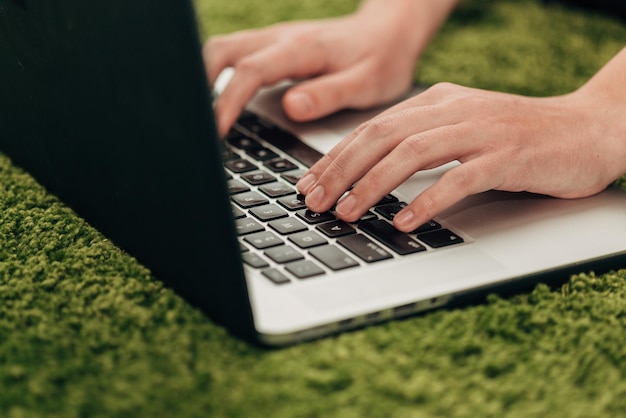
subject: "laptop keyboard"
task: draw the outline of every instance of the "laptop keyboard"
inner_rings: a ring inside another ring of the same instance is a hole
[[[458,234],[433,219],[410,233],[404,233],[395,229],[390,221],[406,204],[392,194],[387,195],[356,222],[348,223],[337,218],[333,210],[323,213],[312,212],[305,207],[304,196],[297,193],[295,185],[305,171],[320,155],[289,133],[252,113],[245,111],[226,137],[224,153],[224,164],[237,232],[239,236],[242,259],[248,266],[260,270],[268,280],[281,285],[342,270],[426,252],[463,243],[464,239]]]

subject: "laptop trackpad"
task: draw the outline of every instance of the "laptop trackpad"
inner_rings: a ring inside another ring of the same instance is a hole
[[[439,253],[420,258],[419,255],[403,262],[393,263],[382,262],[379,266],[369,265],[362,269],[356,268],[350,276],[332,278],[324,283],[320,280],[319,285],[305,286],[293,290],[293,294],[301,303],[315,311],[339,310],[365,309],[382,309],[439,296],[454,294],[462,290],[487,284],[489,278],[502,278],[503,265],[477,248],[470,244],[453,250],[443,250]]]

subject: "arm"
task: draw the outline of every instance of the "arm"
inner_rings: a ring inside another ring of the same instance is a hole
[[[567,95],[553,97],[537,98],[468,88],[446,83],[436,85],[426,91],[391,108],[363,125],[341,142],[309,170],[297,185],[311,210],[322,212],[328,210],[355,181],[356,186],[337,203],[336,211],[341,220],[354,221],[378,200],[416,172],[456,161],[462,163],[447,172],[433,185],[419,195],[395,217],[394,224],[398,230],[411,231],[468,195],[490,190],[525,191],[563,198],[579,198],[597,193],[626,172],[626,58],[626,47],[581,88]]]
[[[316,119],[343,108],[363,108],[384,103],[400,96],[412,83],[416,61],[433,35],[459,0],[365,0],[353,14],[333,19],[282,23],[265,28],[209,38],[204,49],[209,80],[212,84],[223,69],[233,67],[235,71],[233,77],[218,99],[216,106],[219,133],[224,135],[259,88],[286,79],[304,80],[288,91],[283,98],[283,106],[288,116],[299,121]]]

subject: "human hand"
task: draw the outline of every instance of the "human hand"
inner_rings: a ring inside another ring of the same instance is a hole
[[[383,0],[369,0],[354,14],[338,18],[312,21],[281,23],[265,28],[210,38],[203,48],[209,80],[212,86],[220,73],[227,67],[234,67],[234,75],[217,100],[215,108],[219,133],[225,135],[248,102],[260,88],[287,79],[306,80],[289,89],[283,98],[283,107],[289,117],[297,121],[313,120],[344,108],[364,108],[385,103],[400,96],[411,85],[418,55],[456,0],[432,0],[432,4],[410,0],[397,0],[393,6]]]
[[[306,197],[306,204],[312,211],[321,212],[328,210],[343,195],[336,207],[336,215],[345,221],[354,222],[370,207],[416,172],[437,167],[455,160],[461,163],[448,171],[434,184],[420,194],[394,217],[394,227],[408,233],[467,196],[489,190],[525,191],[563,198],[577,198],[591,195],[600,191],[626,171],[626,122],[623,116],[626,110],[622,94],[600,94],[589,87],[564,96],[537,98],[473,89],[447,83],[441,83],[393,107],[357,128],[309,170],[296,186]],[[353,189],[344,194],[354,184]]]

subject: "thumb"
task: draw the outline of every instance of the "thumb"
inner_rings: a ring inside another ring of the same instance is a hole
[[[317,77],[299,84],[289,89],[283,97],[282,102],[284,110],[288,117],[296,121],[309,121],[323,117],[347,107],[362,107],[375,103],[367,103],[364,99],[364,83],[361,82],[349,72],[338,72]]]

